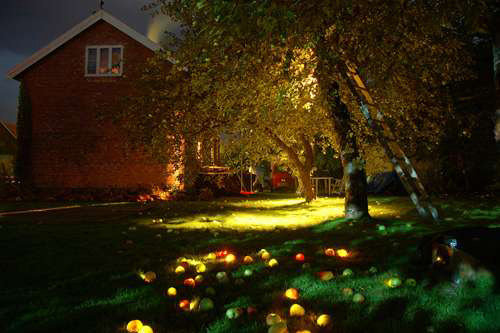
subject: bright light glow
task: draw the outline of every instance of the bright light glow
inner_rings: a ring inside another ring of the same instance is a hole
[[[301,198],[286,199],[248,200],[238,200],[219,203],[224,208],[220,214],[196,214],[166,219],[164,224],[157,224],[145,223],[147,227],[177,229],[224,230],[233,231],[254,230],[258,231],[271,230],[278,228],[296,229],[310,227],[320,224],[326,221],[344,217],[344,198],[319,198],[308,204]],[[406,212],[382,205],[374,204],[369,207],[371,217],[376,218],[384,218],[405,213]],[[206,219],[212,221],[207,224]],[[410,206],[408,210],[414,209]]]
[[[190,287],[195,287],[196,284],[194,279],[192,278],[188,278],[184,280],[184,285]]]
[[[398,278],[391,278],[384,281],[385,285],[391,288],[396,288],[400,286],[401,286],[402,283],[400,279]]]
[[[335,254],[335,253],[334,249],[330,248],[326,248],[328,249],[324,249],[326,250],[324,251],[326,256],[334,256]]]
[[[200,263],[196,265],[196,272],[198,273],[202,273],[206,271],[206,265],[204,263]]]
[[[138,332],[139,333],[154,333],[153,329],[149,326],[145,325],[147,326],[143,326]]]
[[[271,267],[275,267],[279,265],[277,264],[279,264],[277,260],[273,258],[274,259],[272,259],[268,262],[268,266]]]
[[[305,259],[305,257],[303,253],[297,253],[295,257],[295,260],[301,262],[303,262]]]
[[[324,327],[330,324],[331,320],[331,318],[330,316],[326,314],[323,314],[319,316],[317,320],[317,325],[321,327]]]
[[[209,228],[214,229],[239,230],[272,230],[276,228],[297,228],[314,226],[328,220],[343,217],[344,213],[344,202],[343,198],[320,198],[309,204],[305,204],[303,199],[299,198],[292,199],[259,200],[251,201],[244,201],[224,203],[224,207],[235,208],[230,214],[209,216],[199,214],[181,218],[171,219],[172,224],[168,225],[169,228],[188,229],[205,229]],[[217,222],[206,223],[201,219],[208,218],[212,221]]]
[[[225,258],[226,263],[231,264],[235,263],[236,259],[236,256],[232,254],[228,254]]]
[[[168,200],[170,197],[170,193],[161,189],[161,188],[156,186],[152,188],[152,195],[156,196],[161,200]]]
[[[243,260],[244,264],[249,264],[253,262],[253,258],[250,256],[245,256]]]
[[[149,271],[145,273],[143,272],[139,272],[139,276],[147,283],[151,283],[155,281],[156,279],[156,273],[152,272],[153,271]]]
[[[175,270],[175,273],[179,275],[181,275],[181,274],[185,273],[185,268],[182,266],[177,266]]]
[[[285,293],[285,297],[292,300],[297,300],[299,298],[299,294],[298,290],[294,288],[289,288],[291,289],[287,289]]]
[[[172,287],[170,287],[167,291],[167,295],[170,297],[174,297],[177,295],[177,291],[176,288]]]
[[[189,304],[190,304],[189,300],[184,299],[179,302],[179,307],[184,310],[189,310]]]
[[[126,328],[128,332],[137,332],[143,327],[143,323],[139,320],[133,320],[128,323]]]
[[[155,17],[150,21],[147,34],[147,37],[151,40],[156,43],[161,43],[166,36],[165,31],[171,31],[176,28],[174,26],[175,24],[166,17],[168,16],[160,15],[155,15]]]
[[[291,317],[297,316],[295,317],[300,317],[305,315],[305,310],[301,305],[297,304],[293,304],[290,308],[289,312]]]
[[[226,250],[220,250],[222,251],[217,251],[216,253],[216,257],[219,258],[224,258],[228,253],[228,251]]]
[[[190,303],[189,305],[189,309],[190,311],[194,311],[198,310],[199,305],[200,301],[200,299],[199,297],[195,297]]]
[[[207,260],[216,260],[217,258],[216,254],[212,252],[208,254],[207,255],[205,258]]]
[[[337,249],[337,255],[342,258],[349,256],[349,254],[347,250],[343,249],[339,249],[338,251]]]

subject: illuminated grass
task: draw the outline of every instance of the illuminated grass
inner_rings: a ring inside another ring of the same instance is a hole
[[[217,201],[219,210],[177,217],[167,213],[160,217],[164,218],[169,228],[178,229],[199,229],[242,230],[270,230],[278,228],[304,228],[314,226],[329,220],[341,218],[344,214],[344,198],[319,198],[311,203],[305,203],[302,198],[273,198],[262,200]],[[370,201],[370,211],[373,218],[384,218],[404,213],[400,207],[391,207],[385,206],[377,199]],[[408,207],[407,211],[412,209]]]
[[[331,314],[335,332],[437,332],[500,332],[500,294],[488,279],[457,291],[444,281],[436,284],[412,260],[422,235],[457,226],[499,224],[493,219],[476,219],[480,216],[496,214],[497,203],[444,200],[436,203],[448,220],[439,225],[433,225],[418,219],[408,198],[374,198],[370,200],[371,214],[378,219],[371,222],[352,222],[342,218],[343,200],[336,198],[323,198],[309,205],[294,197],[283,195],[272,195],[268,197],[225,199],[208,202],[169,202],[158,205],[142,205],[118,207],[86,207],[77,212],[57,212],[0,219],[2,252],[0,258],[5,273],[0,276],[0,332],[14,333],[45,332],[122,332],[130,319],[140,319],[149,324],[158,332],[190,333],[195,332],[227,333],[240,332],[266,332],[265,315],[273,310],[288,320],[290,332],[305,329],[318,332],[313,320],[320,313]],[[179,257],[202,261],[206,253],[227,248],[240,258],[249,253],[257,260],[251,265],[219,266],[204,274],[206,279],[200,288],[188,289],[182,285],[183,278],[172,273]],[[208,313],[192,313],[179,310],[177,304],[181,297],[203,296],[206,286],[212,286],[217,293],[212,297],[216,308]],[[284,290],[291,287],[299,289],[301,296],[299,302],[306,310],[307,318],[295,319],[288,316],[289,301],[283,299]],[[230,320],[224,316],[229,307],[243,307],[254,305],[259,309],[256,316]],[[388,277],[415,278],[417,285],[390,289],[383,283]],[[353,256],[343,259],[323,255],[324,247],[345,248],[354,252]],[[254,254],[264,247],[280,262],[278,267],[270,268]],[[342,292],[342,288],[351,288],[367,297],[364,304],[356,304]],[[138,270],[154,270],[158,276],[158,281],[147,285],[138,277]],[[232,281],[228,284],[217,284],[215,273],[221,270],[226,270]],[[317,272],[330,269],[336,277],[327,282],[319,280]],[[179,297],[175,299],[166,298],[165,291],[170,286],[178,287]],[[305,268],[293,258],[298,251],[305,254],[309,268]],[[353,276],[342,277],[345,267],[353,270]],[[244,269],[253,269],[252,277],[244,277]],[[235,285],[234,280],[240,278],[246,280],[242,286]],[[378,269],[376,273],[367,272],[372,265]],[[161,223],[152,220],[163,218]]]

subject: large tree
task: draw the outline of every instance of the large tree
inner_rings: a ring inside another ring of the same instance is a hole
[[[314,103],[318,92],[316,81],[313,76],[311,68],[303,65],[303,61],[294,61],[288,64],[285,56],[281,57],[280,50],[270,50],[269,55],[264,63],[254,69],[252,75],[238,76],[232,76],[223,80],[218,79],[216,100],[218,108],[236,110],[229,122],[231,126],[226,129],[230,132],[244,133],[237,136],[237,141],[244,144],[255,155],[271,151],[281,152],[287,162],[297,176],[299,181],[301,192],[307,201],[313,200],[315,196],[311,179],[311,175],[314,164],[314,144],[320,143],[319,138],[323,138],[322,144],[335,143],[334,138],[328,137],[332,132],[325,110]],[[304,54],[296,58],[308,57]]]
[[[413,1],[398,0],[350,1],[326,0],[312,1],[288,0],[276,1],[174,0],[168,1],[156,0],[146,8],[168,15],[182,25],[183,35],[180,43],[175,46],[179,68],[185,68],[193,75],[200,75],[202,79],[195,78],[193,82],[199,82],[200,86],[192,85],[196,95],[210,105],[217,96],[221,99],[238,99],[233,105],[242,102],[240,89],[233,95],[222,92],[222,85],[236,77],[258,88],[260,77],[253,75],[272,59],[286,72],[299,55],[308,54],[299,61],[312,70],[318,86],[318,94],[310,101],[312,110],[322,110],[328,114],[333,130],[331,136],[339,148],[345,173],[346,195],[345,205],[347,218],[368,216],[362,147],[369,143],[382,140],[380,136],[372,136],[366,121],[366,112],[360,112],[360,98],[345,79],[346,66],[353,66],[359,70],[380,110],[386,115],[386,121],[395,134],[390,140],[397,140],[407,149],[424,146],[430,150],[439,139],[442,120],[446,114],[448,99],[447,88],[450,82],[468,78],[470,58],[464,50],[469,31],[478,27],[478,23],[493,2],[477,0]],[[217,108],[208,114],[218,116],[241,112],[246,109],[241,106],[237,108]]]
[[[428,144],[429,149],[439,138],[440,126],[446,104],[446,87],[449,82],[467,77],[468,56],[464,51],[464,35],[482,18],[489,5],[488,1],[387,1],[383,0],[365,1],[223,1],[223,0],[173,1],[156,1],[156,8],[182,23],[187,30],[195,28],[201,40],[210,40],[212,44],[202,46],[208,59],[237,59],[241,67],[249,76],[272,46],[280,48],[292,56],[297,49],[307,49],[313,52],[307,64],[314,64],[324,106],[330,115],[340,147],[346,182],[346,216],[357,217],[368,215],[367,211],[363,164],[359,145],[371,139],[361,113],[357,111],[360,105],[345,81],[345,64],[355,65],[366,79],[373,97],[385,114],[398,139],[406,147],[413,148],[416,142]]]

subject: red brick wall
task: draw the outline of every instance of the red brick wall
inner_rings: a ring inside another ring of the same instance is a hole
[[[104,188],[108,187],[125,188],[166,184],[170,181],[168,168],[145,154],[130,150],[127,146],[126,134],[108,120],[104,122],[97,117],[101,114],[108,114],[119,105],[120,98],[130,93],[131,89],[130,81],[137,75],[143,63],[153,52],[104,21],[100,21],[74,38],[23,73],[21,79],[25,84],[32,103],[33,111],[33,184],[38,187],[63,188]],[[85,50],[88,45],[124,45],[123,58],[124,64],[122,77],[85,77]]]
[[[15,152],[17,147],[17,142],[16,138],[13,137],[12,134],[7,131],[3,124],[0,124],[0,155],[14,155]]]

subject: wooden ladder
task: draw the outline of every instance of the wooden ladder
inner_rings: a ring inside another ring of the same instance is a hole
[[[419,214],[424,217],[432,217],[435,221],[439,221],[439,217],[437,209],[432,204],[430,198],[410,161],[397,141],[392,127],[385,120],[382,110],[377,106],[370,93],[363,81],[356,67],[348,62],[341,64],[340,72],[344,78],[351,92],[357,100],[361,111],[365,119],[377,138],[379,143],[390,160],[404,187],[409,194],[412,201],[416,207]]]

